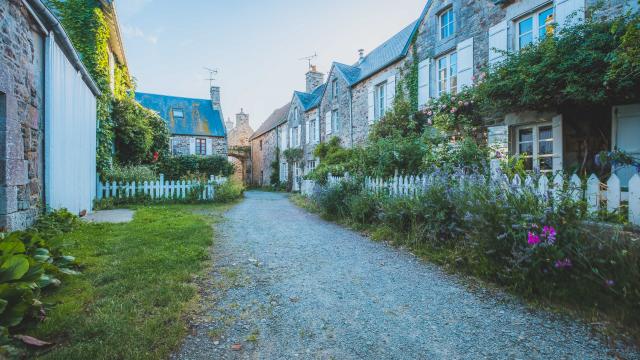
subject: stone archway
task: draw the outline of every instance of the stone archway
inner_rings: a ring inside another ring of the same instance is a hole
[[[248,184],[250,179],[251,171],[251,164],[250,147],[246,146],[231,146],[227,154],[229,159],[236,167],[236,172],[234,175],[235,178],[242,181],[244,184]]]

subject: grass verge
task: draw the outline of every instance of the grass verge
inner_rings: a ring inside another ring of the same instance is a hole
[[[213,224],[220,219],[219,215],[226,207],[219,205],[169,205],[138,208],[134,220],[127,224],[88,224],[67,235],[65,251],[75,256],[83,265],[82,275],[65,278],[63,288],[45,296],[44,301],[55,304],[45,321],[32,329],[27,329],[28,333],[56,344],[45,351],[30,354],[46,359],[164,359],[175,350],[187,332],[186,315],[197,303],[197,288],[193,281],[205,268],[210,258],[209,250],[214,238]]]

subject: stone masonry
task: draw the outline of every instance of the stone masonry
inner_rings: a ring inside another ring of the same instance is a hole
[[[42,210],[44,201],[43,180],[43,127],[44,96],[43,73],[44,66],[43,37],[39,33],[33,20],[20,0],[2,0],[0,4],[0,224],[0,230],[15,230],[30,226]]]
[[[249,123],[249,115],[244,113],[243,109],[241,109],[240,113],[236,114],[236,121],[235,126],[231,127],[227,123],[227,129],[228,147],[235,147],[239,146],[242,147],[249,146],[249,139],[254,131],[251,127]]]
[[[346,147],[354,146],[351,136],[350,121],[351,113],[350,109],[351,95],[351,91],[348,83],[339,73],[336,67],[334,66],[328,76],[326,89],[319,107],[320,113],[320,138],[323,143],[334,137],[338,137],[342,145]],[[333,111],[337,111],[338,117],[338,126],[336,131],[332,131],[328,134],[326,129],[327,125],[326,118],[327,114]],[[333,88],[337,83],[337,96],[333,97]]]

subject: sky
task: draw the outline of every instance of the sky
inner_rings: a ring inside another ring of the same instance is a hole
[[[209,75],[205,67],[219,70],[214,84],[221,87],[221,100],[224,117],[234,119],[241,108],[250,115],[251,126],[255,129],[276,109],[290,102],[294,90],[304,90],[308,62],[299,59],[314,54],[318,55],[314,62],[321,72],[327,73],[333,61],[351,64],[357,61],[359,48],[369,52],[419,17],[427,0],[325,0],[321,2],[303,0],[115,0],[129,68],[137,83],[137,91],[186,97],[209,98]]]

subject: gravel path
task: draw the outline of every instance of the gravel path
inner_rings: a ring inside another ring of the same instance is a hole
[[[205,307],[201,315],[194,319],[194,329],[174,359],[479,359],[598,359],[615,357],[610,348],[591,336],[588,327],[578,322],[541,311],[532,312],[510,296],[498,292],[480,289],[471,291],[459,278],[445,274],[436,267],[418,260],[410,254],[370,240],[356,233],[327,222],[292,205],[283,194],[248,191],[245,200],[227,213],[223,236],[214,247],[215,266],[202,294]],[[616,349],[625,358],[640,358],[638,351]]]

